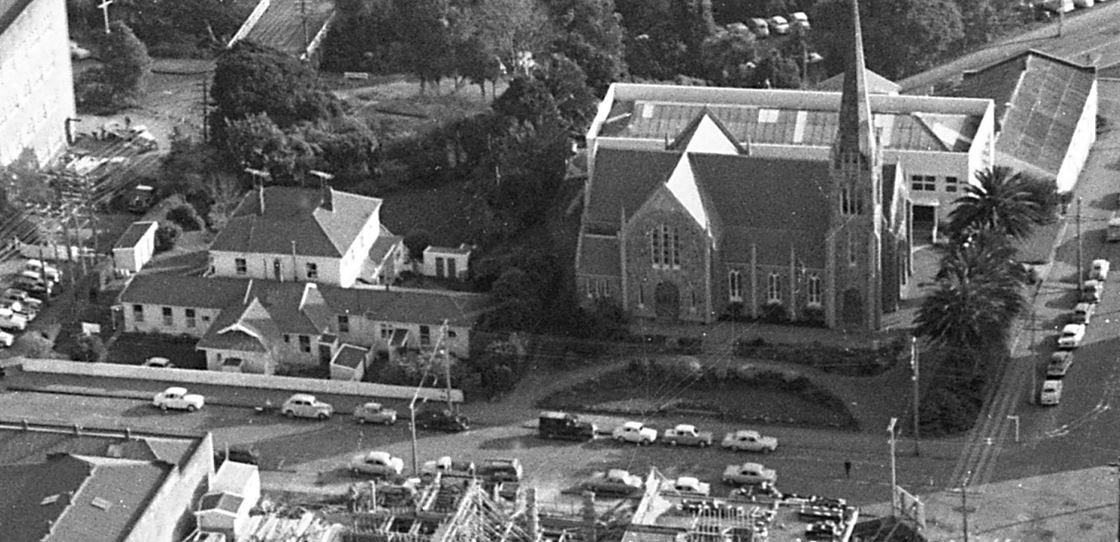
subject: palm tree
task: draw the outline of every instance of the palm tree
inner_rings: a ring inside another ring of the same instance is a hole
[[[954,202],[956,206],[949,216],[950,222],[948,227],[950,236],[957,237],[967,236],[971,232],[986,230],[998,231],[1012,237],[1021,238],[1027,236],[1035,226],[1053,221],[1058,200],[1054,183],[1024,175],[1004,166],[995,167],[978,171],[975,176],[980,186],[970,184],[964,187],[964,194]]]
[[[961,280],[958,276],[950,275],[939,282],[939,287],[924,299],[915,319],[915,334],[937,345],[981,352],[1004,345],[1012,321],[1026,306],[1017,282],[1005,280]]]
[[[1027,271],[1014,260],[1016,250],[1001,233],[988,231],[972,232],[964,238],[955,238],[947,245],[940,248],[942,254],[939,271],[935,277],[938,281],[952,278],[961,281],[1010,281],[1019,286],[1025,285],[1028,281]]]

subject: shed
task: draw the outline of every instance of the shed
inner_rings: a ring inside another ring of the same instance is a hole
[[[158,225],[156,221],[139,221],[131,224],[117,241],[112,250],[115,267],[119,273],[132,274],[139,272],[142,268],[153,256],[155,249],[155,235]]]
[[[364,374],[372,359],[371,350],[366,348],[349,344],[343,344],[336,352],[330,364],[330,375],[332,380],[342,380],[359,381],[363,378]]]
[[[472,250],[470,245],[464,243],[457,247],[451,247],[429,246],[424,250],[421,273],[426,276],[464,280],[468,277],[469,261]]]
[[[249,513],[259,500],[261,491],[259,472],[257,466],[226,460],[221,466],[212,481],[210,492],[201,498],[195,514],[200,532],[208,532],[221,533],[233,540],[238,540],[246,533],[250,518]]]

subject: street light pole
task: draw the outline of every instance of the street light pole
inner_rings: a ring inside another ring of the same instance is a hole
[[[898,505],[897,492],[896,461],[895,463],[896,448],[895,429],[898,418],[892,417],[887,429],[890,436],[890,457],[891,485],[890,489],[891,493],[891,513],[892,517],[897,516]]]
[[[919,424],[920,420],[919,409],[919,376],[920,372],[919,367],[919,358],[916,337],[912,336],[911,341],[912,394],[912,398],[914,447],[914,456],[920,456],[920,435]]]
[[[1117,517],[1117,538],[1118,542],[1120,542],[1120,500],[1118,500]],[[1109,463],[1109,466],[1118,468],[1118,474],[1120,474],[1120,461]],[[1120,496],[1120,475],[1117,479],[1118,483],[1118,496]]]
[[[416,403],[418,399],[419,393],[434,361],[436,356],[441,352],[443,342],[447,334],[447,321],[445,320],[442,325],[431,355],[426,366],[409,404],[411,441],[412,451],[412,469],[413,473],[419,475],[418,458],[418,447],[415,418],[416,412]],[[450,386],[448,386],[447,398],[450,405]]]
[[[961,492],[962,504],[961,508],[962,516],[963,540],[965,542],[969,542],[968,514],[967,497],[967,489],[971,475],[971,471],[968,471],[961,485],[960,492]]]
[[[1077,266],[1078,288],[1078,297],[1084,289],[1084,270],[1083,259],[1082,234],[1082,226],[1081,228],[1082,219],[1081,212],[1082,198],[1078,196],[1077,203],[1076,226],[1077,248]]]

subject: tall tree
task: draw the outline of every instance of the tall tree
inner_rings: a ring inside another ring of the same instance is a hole
[[[135,105],[144,93],[151,70],[152,61],[148,54],[146,46],[135,36],[130,28],[122,22],[116,21],[110,25],[110,33],[104,36],[101,46],[101,56],[106,60],[101,70],[101,80],[112,89],[113,101],[120,105]]]
[[[598,93],[604,92],[609,84],[619,79],[626,71],[623,55],[623,33],[618,16],[615,12],[613,0],[544,0],[550,17],[558,33],[551,48],[556,52],[562,53],[581,67],[586,75],[590,87]]]
[[[755,70],[757,66],[758,48],[754,35],[748,32],[725,32],[714,35],[705,40],[701,49],[700,57],[704,68],[702,76],[716,84],[724,86],[745,87],[754,86]]]
[[[1013,237],[1021,238],[1029,235],[1034,227],[1054,220],[1058,200],[1054,183],[1049,181],[1025,176],[1005,166],[997,166],[976,172],[977,185],[970,184],[964,187],[964,194],[954,202],[956,206],[949,216],[949,234],[958,237],[967,235],[970,231],[991,230]]]
[[[688,50],[690,58],[694,59],[688,69],[690,75],[697,75],[701,69],[700,54],[701,47],[705,40],[714,34],[716,29],[713,17],[711,0],[673,0],[670,14],[677,27],[677,34]]]
[[[439,81],[453,73],[454,65],[456,38],[463,33],[457,26],[460,22],[460,13],[451,4],[450,0],[393,0],[393,23],[406,47],[404,51],[405,61],[412,72],[420,78],[422,93],[430,82],[439,86]]]

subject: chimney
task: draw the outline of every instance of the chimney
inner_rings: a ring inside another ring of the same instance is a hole
[[[320,185],[321,197],[321,208],[328,211],[333,211],[333,201],[331,188],[324,179],[322,180]]]

